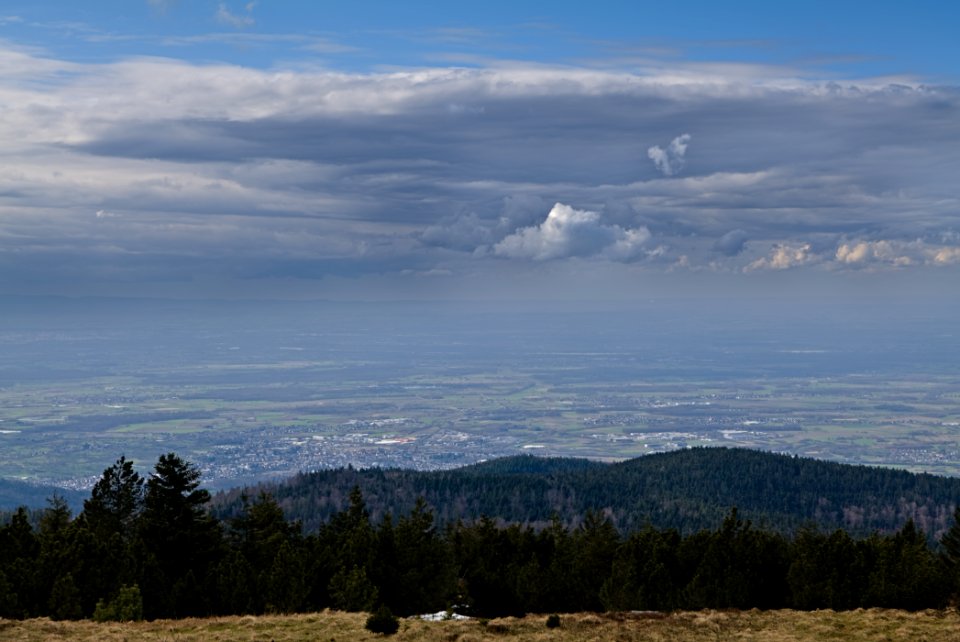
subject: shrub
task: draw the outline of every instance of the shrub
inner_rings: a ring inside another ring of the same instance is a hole
[[[105,602],[101,599],[97,602],[93,616],[94,620],[99,622],[114,621],[126,622],[131,621],[138,621],[143,619],[143,608],[142,597],[138,586],[135,584],[131,586],[122,586],[117,597],[109,602]]]
[[[387,606],[381,605],[374,613],[369,616],[364,627],[368,630],[375,633],[381,633],[385,635],[391,635],[397,632],[399,628],[399,620],[390,610]]]

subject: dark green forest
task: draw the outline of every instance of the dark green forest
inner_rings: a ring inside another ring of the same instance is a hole
[[[388,513],[397,515],[409,512],[421,496],[434,509],[439,526],[487,516],[503,522],[525,524],[544,529],[557,517],[568,528],[576,528],[588,510],[601,511],[620,532],[631,532],[650,524],[660,528],[675,528],[685,535],[719,526],[732,505],[756,525],[788,535],[811,522],[826,530],[841,528],[856,537],[897,531],[911,518],[919,529],[938,538],[950,525],[960,492],[960,479],[875,467],[849,465],[743,449],[719,448],[693,448],[637,458],[613,464],[566,458],[512,457],[447,471],[418,471],[345,468],[301,474],[283,482],[232,491],[213,498],[212,512],[224,520],[242,511],[242,495],[254,496],[265,491],[275,498],[289,519],[298,520],[311,533],[345,505],[351,489],[359,485],[374,521]]]
[[[384,605],[400,616],[451,609],[486,617],[533,612],[723,608],[797,609],[879,607],[911,609],[939,608],[953,602],[960,586],[960,511],[956,511],[940,541],[931,545],[928,536],[909,518],[894,531],[857,537],[844,530],[803,526],[790,533],[756,526],[732,506],[714,527],[687,531],[649,524],[627,529],[616,526],[608,512],[587,508],[572,527],[556,515],[541,528],[484,517],[439,523],[430,504],[422,497],[407,511],[372,517],[360,485],[349,490],[340,509],[309,532],[286,516],[277,500],[267,493],[241,497],[239,510],[229,518],[216,518],[208,509],[211,497],[200,485],[200,470],[172,453],[161,456],[147,479],[122,457],[104,472],[76,517],[62,499],[54,496],[34,527],[27,509],[17,510],[0,529],[0,616],[10,618],[49,616],[55,619],[89,618],[104,620],[312,611],[325,609],[368,610]],[[503,475],[506,486],[536,469],[558,475],[581,475],[597,469],[595,464],[521,458],[470,468],[465,476]],[[757,478],[743,483],[762,489],[765,482]],[[900,490],[877,487],[876,495]]]

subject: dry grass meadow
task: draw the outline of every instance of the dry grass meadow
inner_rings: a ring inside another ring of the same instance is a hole
[[[845,612],[748,611],[744,612],[708,611],[667,614],[643,613],[574,614],[561,616],[561,628],[546,629],[544,616],[482,620],[432,622],[401,620],[400,630],[392,639],[398,641],[476,642],[489,640],[578,642],[597,641],[741,641],[774,642],[815,641],[869,641],[908,640],[914,642],[960,642],[960,614],[955,610],[913,613],[874,609]],[[164,640],[185,642],[236,641],[278,642],[311,641],[348,642],[385,639],[364,629],[365,614],[328,611],[308,615],[210,618],[100,625],[91,621],[55,622],[44,618],[24,621],[0,620],[0,639],[6,642],[68,640],[107,642]]]

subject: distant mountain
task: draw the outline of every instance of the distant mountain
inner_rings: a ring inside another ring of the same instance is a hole
[[[646,456],[614,464],[562,458],[511,457],[446,471],[373,470],[339,469],[300,474],[286,481],[219,493],[211,506],[216,516],[226,519],[240,511],[243,493],[252,498],[261,491],[272,493],[290,519],[300,520],[307,531],[314,531],[332,515],[346,507],[350,490],[359,485],[372,518],[407,513],[420,495],[426,499],[441,524],[487,516],[505,522],[545,526],[556,516],[567,526],[576,526],[588,510],[604,513],[621,530],[637,529],[647,524],[660,528],[678,528],[683,534],[718,526],[734,505],[742,518],[752,520],[756,525],[788,533],[809,524],[829,531],[841,527],[854,535],[896,531],[910,518],[930,535],[937,536],[949,528],[960,493],[960,479],[875,467],[840,464],[793,456],[730,448],[696,448]]]

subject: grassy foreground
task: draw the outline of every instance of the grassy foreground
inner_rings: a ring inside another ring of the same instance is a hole
[[[719,640],[778,642],[840,640],[861,641],[909,640],[915,642],[960,641],[960,615],[956,610],[910,613],[899,611],[873,609],[847,612],[748,611],[744,612],[708,611],[667,614],[623,613],[562,615],[560,629],[546,629],[544,616],[461,621],[429,622],[402,619],[400,631],[390,639],[364,630],[365,614],[328,611],[308,615],[208,618],[101,625],[90,621],[56,622],[46,619],[15,621],[0,619],[0,640],[9,641],[85,640],[100,642],[155,640],[196,641],[336,641],[340,642],[370,640],[469,642],[488,640],[581,642],[594,641],[654,641],[673,642]]]

